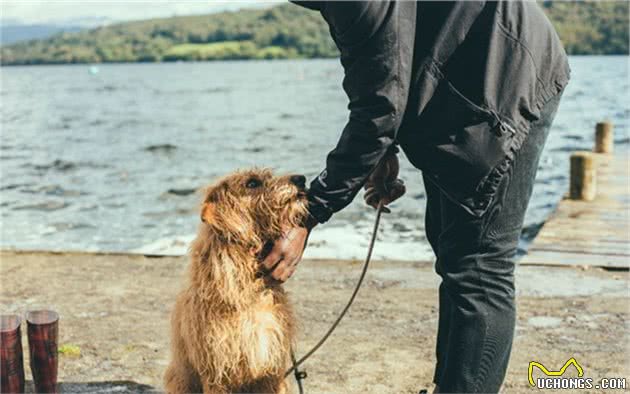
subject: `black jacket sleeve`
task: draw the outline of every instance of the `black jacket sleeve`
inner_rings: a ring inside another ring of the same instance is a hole
[[[345,73],[343,87],[349,99],[350,116],[337,145],[328,155],[325,170],[310,184],[309,199],[310,213],[319,222],[326,222],[333,213],[342,209],[352,201],[370,174],[389,150],[393,148],[396,134],[401,122],[407,100],[410,72],[409,55],[401,46],[399,36],[402,20],[399,2],[325,2],[320,11],[329,24],[331,33],[341,53],[341,61]]]

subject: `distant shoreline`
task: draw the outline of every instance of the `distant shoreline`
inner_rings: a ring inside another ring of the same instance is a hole
[[[127,62],[199,61],[269,59],[326,58],[338,57],[339,52],[330,35],[329,27],[320,14],[288,3],[265,9],[245,9],[234,12],[152,19],[126,22],[75,32],[60,33],[45,39],[39,39],[0,46],[0,65],[57,64],[91,64]],[[541,8],[555,28],[568,54],[606,54],[629,55],[628,31],[628,3],[624,1],[600,2],[567,2],[547,0],[539,3]]]
[[[57,63],[36,63],[14,64],[0,64],[0,68],[48,66],[90,66],[113,65],[128,65],[135,64],[140,65],[151,64],[155,65],[160,64],[186,64],[209,63],[232,62],[263,62],[272,61],[276,62],[302,60],[331,60],[338,59],[338,57],[292,57],[294,58],[268,59],[249,58],[247,59],[227,59],[205,60],[191,60],[185,61],[181,60],[173,61],[136,61],[88,62],[81,63],[79,62]],[[578,57],[582,58],[589,57],[630,57],[630,54],[576,54],[567,56],[571,57]]]
[[[258,58],[219,59],[197,60],[172,60],[150,61],[119,61],[97,62],[73,62],[59,63],[55,62],[43,63],[10,63],[6,64],[0,63],[0,67],[34,66],[49,66],[84,65],[93,66],[115,64],[160,64],[197,63],[233,62],[254,62],[259,61],[263,62],[270,61],[282,61],[305,60],[321,60],[338,59],[338,56],[330,57],[299,57],[277,58],[270,59]],[[579,55],[582,56],[625,56],[623,55]]]

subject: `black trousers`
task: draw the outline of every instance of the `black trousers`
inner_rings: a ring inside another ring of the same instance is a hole
[[[490,209],[480,218],[474,217],[449,199],[425,176],[425,185],[427,198],[426,217],[426,229],[427,237],[437,257],[435,267],[442,280],[439,290],[439,320],[436,355],[437,359],[434,380],[441,392],[492,393],[498,392],[505,376],[511,350],[515,325],[515,295],[514,280],[515,256],[527,206],[530,199],[540,156],[560,100],[561,93],[544,105],[540,120],[533,122],[526,140],[516,155],[510,169],[503,177]]]

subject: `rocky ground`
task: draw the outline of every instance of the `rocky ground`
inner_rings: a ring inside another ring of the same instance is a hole
[[[161,378],[169,357],[168,316],[187,263],[185,258],[153,258],[135,255],[104,255],[69,253],[24,253],[0,252],[0,313],[19,312],[43,307],[56,309],[60,314],[60,344],[74,350],[60,356],[59,371],[62,392],[85,392],[160,391]],[[431,389],[437,316],[437,278],[429,263],[386,262],[373,263],[355,305],[329,341],[306,365],[308,376],[305,383],[306,393],[414,393],[423,388]],[[527,376],[529,361],[536,360],[550,369],[558,369],[572,356],[584,367],[584,376],[594,378],[595,382],[604,377],[624,377],[630,381],[629,339],[628,272],[567,268],[533,267],[522,266],[517,272],[518,300],[518,324],[511,362],[504,388],[505,392],[530,392]],[[303,261],[295,277],[286,285],[293,299],[301,326],[298,355],[318,340],[346,301],[359,274],[360,261]],[[28,349],[24,333],[24,350]],[[568,375],[575,376],[575,371],[569,370]],[[27,380],[31,374],[26,366]]]

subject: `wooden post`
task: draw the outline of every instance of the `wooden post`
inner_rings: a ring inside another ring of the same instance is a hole
[[[574,200],[579,200],[590,201],[594,199],[596,195],[596,163],[592,153],[585,151],[579,151],[573,153],[570,158],[570,198]]]
[[[613,125],[610,121],[598,122],[596,126],[595,141],[595,146],[594,151],[598,153],[612,153],[614,144],[613,133]]]

